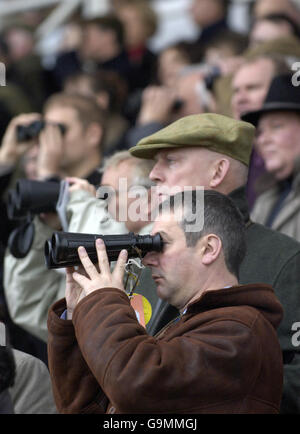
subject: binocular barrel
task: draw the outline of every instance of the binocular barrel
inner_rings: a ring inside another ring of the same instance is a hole
[[[51,239],[46,241],[45,246],[45,258],[47,269],[62,268],[76,266],[81,264],[78,253],[78,247],[84,246],[91,261],[94,263],[98,263],[97,253],[95,245],[96,239],[100,238],[104,241],[109,261],[113,261],[117,260],[121,250],[126,249],[128,253],[128,258],[144,256],[151,251],[161,251],[163,247],[163,242],[159,233],[153,236],[149,235],[135,235],[133,232],[125,235],[108,235],[86,234],[63,232],[54,232]]]
[[[59,182],[34,181],[34,180],[21,179],[17,181],[15,190],[11,190],[8,195],[7,206],[7,211],[9,219],[19,218],[25,215],[29,212],[36,214],[44,212],[55,212],[56,206],[59,196],[60,186]]]

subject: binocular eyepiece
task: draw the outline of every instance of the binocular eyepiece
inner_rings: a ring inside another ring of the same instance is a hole
[[[108,235],[86,234],[63,232],[54,232],[51,239],[46,241],[44,253],[46,265],[48,269],[62,268],[80,265],[81,263],[77,250],[79,246],[84,246],[90,259],[93,263],[97,263],[98,259],[95,244],[96,239],[100,238],[104,241],[109,261],[116,261],[122,249],[126,249],[128,253],[128,258],[144,257],[148,252],[153,251],[161,252],[163,248],[163,241],[160,234],[150,235],[136,235],[133,233],[122,235]]]
[[[23,179],[17,181],[15,190],[9,190],[7,201],[7,212],[9,219],[17,219],[22,218],[30,212],[32,214],[39,214],[45,212],[55,212],[60,190],[60,183],[52,181],[38,181]]]
[[[47,123],[43,120],[37,120],[35,121],[34,121],[28,125],[18,125],[17,128],[17,140],[19,143],[28,141],[38,137],[41,132],[45,127]],[[56,125],[58,126],[62,135],[66,134],[66,126],[63,124],[57,123]]]

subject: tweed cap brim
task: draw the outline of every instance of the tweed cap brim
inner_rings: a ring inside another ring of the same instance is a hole
[[[159,150],[177,149],[185,147],[203,147],[218,153],[227,155],[243,163],[248,166],[252,150],[255,129],[253,125],[242,121],[238,121],[229,117],[212,113],[208,113],[197,115],[191,115],[180,119],[155,133],[140,140],[137,145],[133,147],[129,150],[132,155],[139,158],[153,159]]]

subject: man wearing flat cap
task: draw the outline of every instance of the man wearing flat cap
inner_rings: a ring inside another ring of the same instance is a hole
[[[240,283],[246,284],[260,282],[271,285],[284,309],[284,317],[278,329],[278,335],[284,359],[284,386],[281,409],[281,413],[300,413],[300,356],[293,344],[294,324],[300,319],[300,245],[297,241],[250,220],[245,192],[249,162],[255,130],[251,124],[216,114],[203,114],[185,117],[154,134],[143,139],[129,151],[135,156],[142,158],[154,158],[156,162],[149,177],[156,183],[156,194],[162,199],[168,189],[200,186],[229,195],[241,212],[246,229],[247,253],[240,267]],[[156,320],[153,333],[161,329],[176,313],[170,306],[164,303]]]

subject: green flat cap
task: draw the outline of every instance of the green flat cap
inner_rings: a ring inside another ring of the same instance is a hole
[[[255,131],[255,127],[248,122],[238,121],[232,118],[222,115],[211,113],[187,116],[180,119],[155,133],[140,140],[136,146],[130,148],[130,153],[134,156],[139,158],[152,159],[158,151],[165,149],[200,146],[210,149],[212,151],[227,155],[243,163],[248,166],[252,150]]]

